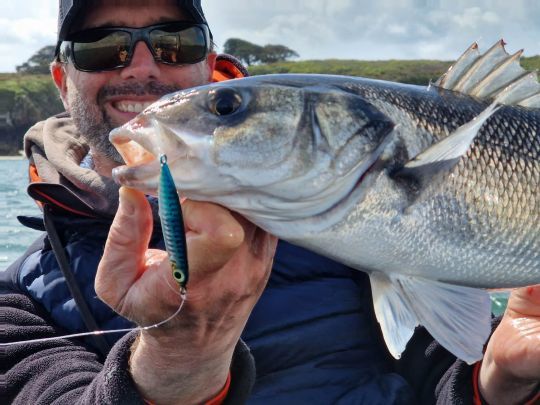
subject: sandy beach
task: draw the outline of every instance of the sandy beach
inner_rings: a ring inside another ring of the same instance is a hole
[[[24,153],[21,149],[21,151],[19,151],[19,155],[0,156],[0,160],[19,160],[26,159],[25,155],[24,157]]]
[[[18,156],[0,156],[0,160],[18,160],[27,159],[24,156],[20,155]]]

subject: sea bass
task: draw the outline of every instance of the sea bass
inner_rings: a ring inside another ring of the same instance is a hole
[[[422,325],[449,351],[469,363],[479,360],[490,331],[490,299],[484,288],[506,288],[540,283],[540,88],[535,75],[519,67],[519,53],[508,56],[501,40],[482,56],[473,44],[443,77],[428,88],[353,77],[318,75],[267,75],[223,82],[167,95],[124,126],[112,132],[110,138],[127,163],[113,172],[117,182],[155,194],[159,173],[159,156],[165,152],[180,194],[190,199],[218,202],[277,236],[370,274],[375,312],[390,352],[399,358],[417,325]]]

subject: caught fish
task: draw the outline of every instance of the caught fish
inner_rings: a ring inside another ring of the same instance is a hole
[[[226,206],[272,234],[370,274],[375,312],[390,352],[399,358],[417,325],[422,325],[449,351],[469,363],[479,360],[490,331],[490,299],[484,288],[506,288],[540,283],[540,88],[535,73],[526,72],[519,64],[520,53],[508,55],[501,40],[483,55],[472,45],[443,77],[427,88],[362,78],[320,75],[269,75],[229,81],[191,89],[165,96],[130,122],[111,133],[110,138],[127,163],[113,173],[119,183],[154,193],[158,184],[160,150],[165,152],[180,194],[190,199],[209,201]]]

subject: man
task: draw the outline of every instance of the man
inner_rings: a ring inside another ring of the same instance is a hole
[[[537,345],[521,333],[539,325],[533,315],[540,314],[540,291],[534,288],[518,290],[510,302],[510,309],[488,345],[484,364],[470,367],[454,359],[420,329],[397,366],[388,355],[373,316],[368,279],[363,274],[285,243],[279,246],[268,287],[252,312],[268,278],[276,240],[220,206],[188,201],[183,203],[187,232],[191,275],[186,303],[179,316],[161,328],[129,333],[119,340],[64,340],[7,347],[1,363],[6,376],[4,403],[143,403],[259,403],[389,403],[472,402],[478,388],[489,403],[519,403],[534,397],[540,371]],[[209,49],[209,33],[199,1],[90,1],[71,9],[72,1],[62,0],[59,33],[60,60],[52,64],[52,73],[70,117],[54,118],[36,126],[26,137],[25,144],[34,181],[29,192],[43,204],[47,234],[3,275],[2,311],[6,313],[7,342],[54,336],[91,329],[126,327],[125,317],[142,327],[166,319],[181,303],[165,252],[147,247],[163,247],[160,231],[152,227],[154,201],[133,190],[121,189],[116,207],[116,188],[110,179],[111,169],[122,162],[107,140],[108,131],[130,119],[147,104],[165,93],[211,81],[217,58]],[[182,52],[182,48],[166,48],[171,32],[204,47],[204,54]],[[249,398],[255,375],[251,358],[239,338],[242,331],[257,365],[257,380]],[[94,297],[94,277],[96,294],[122,317],[117,316]],[[26,218],[27,225],[41,226]],[[230,72],[236,67],[225,64]]]

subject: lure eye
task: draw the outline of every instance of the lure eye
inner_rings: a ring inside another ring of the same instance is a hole
[[[174,270],[173,272],[173,276],[178,283],[182,284],[185,280],[184,274],[180,271],[178,270]]]
[[[210,111],[214,114],[218,116],[223,116],[230,115],[237,111],[242,104],[242,98],[240,94],[234,90],[230,88],[221,88],[214,90],[210,93],[209,104]]]

